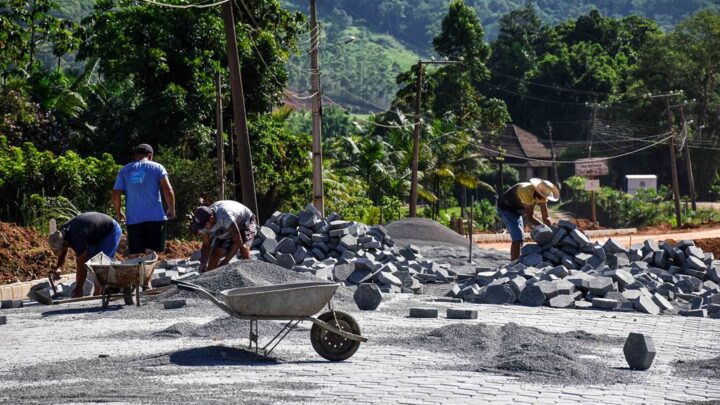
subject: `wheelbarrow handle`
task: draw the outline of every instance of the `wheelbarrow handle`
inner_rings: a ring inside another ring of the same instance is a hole
[[[176,280],[172,280],[171,283],[176,285],[178,289],[194,292],[204,296],[207,299],[220,308],[225,312],[232,316],[238,315],[229,307],[223,302],[219,300],[210,292],[202,287],[192,283],[181,281]]]

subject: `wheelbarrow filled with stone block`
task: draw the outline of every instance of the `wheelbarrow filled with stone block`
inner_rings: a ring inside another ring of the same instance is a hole
[[[324,281],[229,289],[219,292],[220,300],[214,294],[195,284],[181,281],[172,281],[181,289],[198,293],[235,318],[250,321],[249,349],[265,356],[269,355],[280,342],[302,321],[312,322],[310,337],[313,348],[322,357],[331,361],[342,361],[351,357],[358,349],[361,342],[366,342],[367,338],[360,335],[360,327],[352,316],[343,312],[333,310],[330,301],[340,284]],[[261,320],[287,321],[283,328],[261,349],[258,344],[258,322]],[[316,317],[313,317],[327,305],[329,310]]]
[[[138,258],[121,261],[114,260],[101,252],[85,263],[86,267],[94,274],[98,284],[101,286],[102,304],[103,309],[107,307],[115,290],[134,290],[136,297],[136,304],[140,306],[140,291],[143,285],[151,279],[154,269],[158,261],[158,256],[155,252]],[[132,296],[126,296],[126,304],[132,305]]]

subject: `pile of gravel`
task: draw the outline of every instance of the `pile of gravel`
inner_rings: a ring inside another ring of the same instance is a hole
[[[475,276],[459,277],[459,283],[453,286],[448,295],[471,302],[495,304],[520,304],[528,306],[548,306],[556,308],[600,309],[618,311],[637,311],[650,314],[677,313],[687,316],[720,318],[720,262],[716,261],[712,253],[705,253],[690,240],[681,241],[676,244],[646,240],[641,244],[627,247],[612,239],[603,244],[591,242],[587,236],[568,221],[560,221],[558,227],[538,226],[530,233],[535,243],[523,245],[520,259],[499,268],[477,268]]]
[[[715,358],[696,360],[679,360],[673,364],[675,373],[685,376],[695,378],[699,376],[715,379],[720,379],[720,357],[715,357]]]
[[[224,290],[237,288],[319,281],[316,277],[308,273],[301,273],[286,269],[266,262],[253,260],[241,260],[185,280],[204,288],[212,293],[218,293]],[[195,298],[202,298],[199,294],[174,288],[155,297],[148,297],[150,301],[162,301],[170,299]],[[352,302],[352,294],[347,288],[339,287],[333,299],[346,302]]]
[[[452,353],[467,361],[459,364],[455,359],[443,367],[447,369],[459,369],[465,371],[474,371],[513,376],[536,382],[573,384],[598,383],[609,384],[617,382],[627,383],[629,375],[625,372],[613,369],[592,357],[607,351],[609,345],[622,346],[622,338],[588,334],[582,330],[559,334],[546,332],[536,328],[520,326],[511,322],[501,327],[481,324],[451,324],[428,332],[403,339],[388,340],[387,344],[422,348],[432,352]]]
[[[457,246],[468,247],[469,240],[457,233],[437,222],[429,219],[423,218],[413,217],[392,222],[386,225],[387,232],[398,244],[412,244],[420,246],[432,246],[443,245],[452,247]]]

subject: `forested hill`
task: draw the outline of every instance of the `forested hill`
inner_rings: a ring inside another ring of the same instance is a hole
[[[322,0],[318,5],[323,19],[335,24],[341,19],[351,21],[353,25],[363,26],[374,32],[389,34],[415,50],[423,52],[429,49],[431,40],[439,30],[440,21],[447,12],[448,0],[376,0],[368,1],[346,0]],[[670,29],[679,21],[701,9],[720,5],[716,0],[540,0],[533,2],[538,10],[538,14],[544,22],[553,25],[569,19],[573,19],[594,9],[609,17],[622,17],[630,15],[637,15],[653,19],[664,29]],[[465,3],[475,9],[485,29],[489,41],[497,35],[497,23],[501,16],[524,5],[526,0],[466,0]],[[288,4],[302,10],[308,7],[305,0],[285,0]]]
[[[427,57],[432,55],[432,40],[440,30],[440,24],[447,12],[450,0],[318,0],[319,18],[323,31],[323,44],[321,55],[324,93],[341,104],[349,106],[356,112],[378,111],[388,107],[398,88],[395,82],[397,74],[408,69],[420,56]],[[666,32],[682,20],[704,8],[720,6],[719,0],[540,0],[534,2],[538,14],[545,24],[554,25],[584,15],[595,9],[610,17],[637,15],[654,19]],[[465,4],[473,7],[482,23],[488,41],[494,40],[498,32],[498,22],[502,16],[526,4],[525,0],[465,0]],[[291,87],[297,91],[308,93],[310,86],[306,72],[309,68],[309,58],[305,53],[293,58],[288,66]],[[309,0],[283,0],[284,6],[308,14]],[[341,44],[351,36],[356,38],[352,44]],[[309,38],[305,46],[309,49]]]

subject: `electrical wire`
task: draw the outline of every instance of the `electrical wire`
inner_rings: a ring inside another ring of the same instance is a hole
[[[231,0],[222,0],[214,3],[198,4],[189,4],[185,5],[175,4],[160,2],[152,0],[139,0],[141,1],[150,4],[163,7],[178,9],[185,9],[196,8],[198,9],[214,7],[228,2]]]

